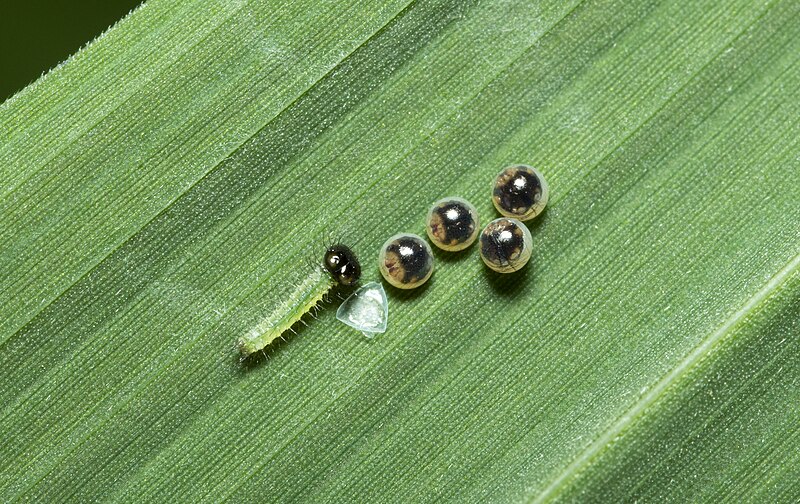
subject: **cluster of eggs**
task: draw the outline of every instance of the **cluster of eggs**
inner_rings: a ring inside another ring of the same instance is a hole
[[[506,168],[497,175],[493,184],[492,197],[493,204],[503,217],[493,220],[480,232],[479,247],[482,260],[491,269],[500,273],[509,273],[520,270],[531,258],[532,241],[529,229],[521,222],[533,219],[541,213],[547,203],[549,190],[546,181],[536,169],[525,165],[514,165]],[[433,274],[433,253],[427,242],[416,234],[402,233],[390,237],[381,249],[379,257],[379,268],[386,281],[397,288],[412,289],[423,285]],[[426,232],[431,242],[444,251],[461,251],[473,244],[479,236],[480,221],[475,207],[464,198],[448,197],[435,202],[429,211],[426,220]]]

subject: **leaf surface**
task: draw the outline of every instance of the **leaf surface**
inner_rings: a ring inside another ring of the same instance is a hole
[[[796,501],[800,496],[800,76],[800,5],[796,2],[451,2],[399,1],[365,6],[357,2],[149,1],[82,51],[0,107],[0,435],[0,497],[4,500],[407,502],[687,501]],[[488,273],[474,247],[461,255],[436,254],[436,271],[427,286],[410,293],[389,290],[389,330],[371,341],[336,321],[331,309],[271,350],[269,361],[239,365],[234,341],[272,313],[310,273],[329,236],[339,236],[361,256],[365,281],[378,280],[377,251],[387,237],[401,230],[421,234],[428,205],[443,196],[459,195],[475,203],[484,224],[495,217],[488,188],[502,166],[522,162],[540,167],[552,189],[547,211],[530,224],[535,255],[524,271],[506,276]]]

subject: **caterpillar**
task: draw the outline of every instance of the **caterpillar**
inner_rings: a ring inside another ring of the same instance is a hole
[[[326,248],[323,260],[324,271],[320,268],[313,268],[309,276],[302,281],[290,295],[265,318],[238,339],[236,345],[243,360],[255,352],[262,350],[290,329],[296,322],[301,322],[304,315],[318,308],[319,304],[335,285],[351,286],[357,283],[361,276],[361,268],[357,257],[349,247],[341,244],[335,244]]]

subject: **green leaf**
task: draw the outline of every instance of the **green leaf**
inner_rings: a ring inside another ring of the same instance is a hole
[[[404,502],[689,501],[790,502],[800,500],[800,7],[796,1],[585,2],[310,2],[151,0],[82,51],[0,107],[0,500]],[[522,162],[538,166],[552,188],[548,209],[532,223],[534,258],[522,272],[505,276],[488,273],[474,248],[456,256],[437,252],[434,277],[410,294],[389,290],[389,330],[371,341],[336,321],[330,308],[269,351],[269,360],[241,365],[236,340],[273,315],[311,273],[328,236],[339,236],[361,256],[365,281],[378,280],[377,251],[387,237],[401,231],[420,233],[430,203],[451,194],[473,201],[484,223],[494,218],[489,185],[503,165]]]

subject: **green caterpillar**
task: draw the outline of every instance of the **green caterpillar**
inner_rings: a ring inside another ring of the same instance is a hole
[[[314,268],[309,276],[269,315],[237,340],[237,347],[243,359],[255,352],[262,350],[288,330],[307,313],[316,308],[335,284],[349,286],[357,283],[361,275],[361,269],[357,258],[349,247],[340,244],[336,244],[326,248],[323,262],[327,275],[320,268]]]

